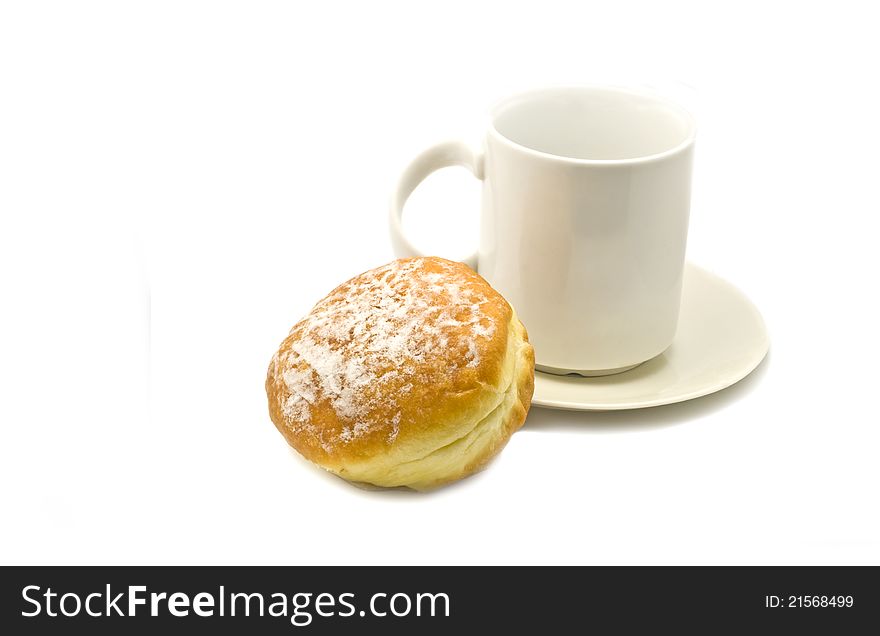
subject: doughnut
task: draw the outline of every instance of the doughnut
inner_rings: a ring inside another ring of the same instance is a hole
[[[509,303],[468,265],[435,257],[400,259],[357,276],[335,288],[290,330],[270,362],[265,384],[271,420],[287,442],[307,460],[347,480],[379,486],[428,490],[478,472],[503,449],[510,437],[525,421],[534,389],[534,353],[526,332]]]

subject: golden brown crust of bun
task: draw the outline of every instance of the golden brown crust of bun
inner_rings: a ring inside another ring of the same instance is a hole
[[[501,449],[524,421],[532,397],[534,357],[524,329],[506,300],[475,272],[463,264],[432,257],[398,260],[360,275],[337,287],[291,330],[270,363],[266,384],[271,419],[290,444],[309,460],[345,478],[383,486],[405,486],[424,490],[474,473]]]

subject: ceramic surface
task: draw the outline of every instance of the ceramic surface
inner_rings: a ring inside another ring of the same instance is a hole
[[[662,354],[627,372],[603,377],[560,376],[537,372],[532,405],[571,410],[614,410],[644,408],[689,400],[721,390],[744,378],[760,364],[769,349],[769,337],[760,313],[747,297],[730,283],[688,262],[685,270],[681,309],[677,333],[671,346]]]

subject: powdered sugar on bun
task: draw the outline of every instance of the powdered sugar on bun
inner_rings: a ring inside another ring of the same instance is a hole
[[[400,259],[355,277],[336,288],[295,325],[270,364],[269,380],[279,390],[280,410],[285,426],[315,452],[330,455],[360,439],[370,438],[391,446],[401,439],[401,431],[420,417],[419,410],[430,410],[437,389],[465,391],[481,382],[480,366],[485,355],[505,346],[511,311],[508,305],[482,278],[462,264],[435,258]]]

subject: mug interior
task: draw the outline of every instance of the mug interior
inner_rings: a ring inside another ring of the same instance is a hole
[[[638,159],[666,153],[690,143],[695,132],[693,120],[687,111],[668,101],[652,95],[623,89],[588,87],[568,87],[534,91],[511,97],[493,110],[493,130],[510,142],[539,152],[579,160],[596,161]]]

